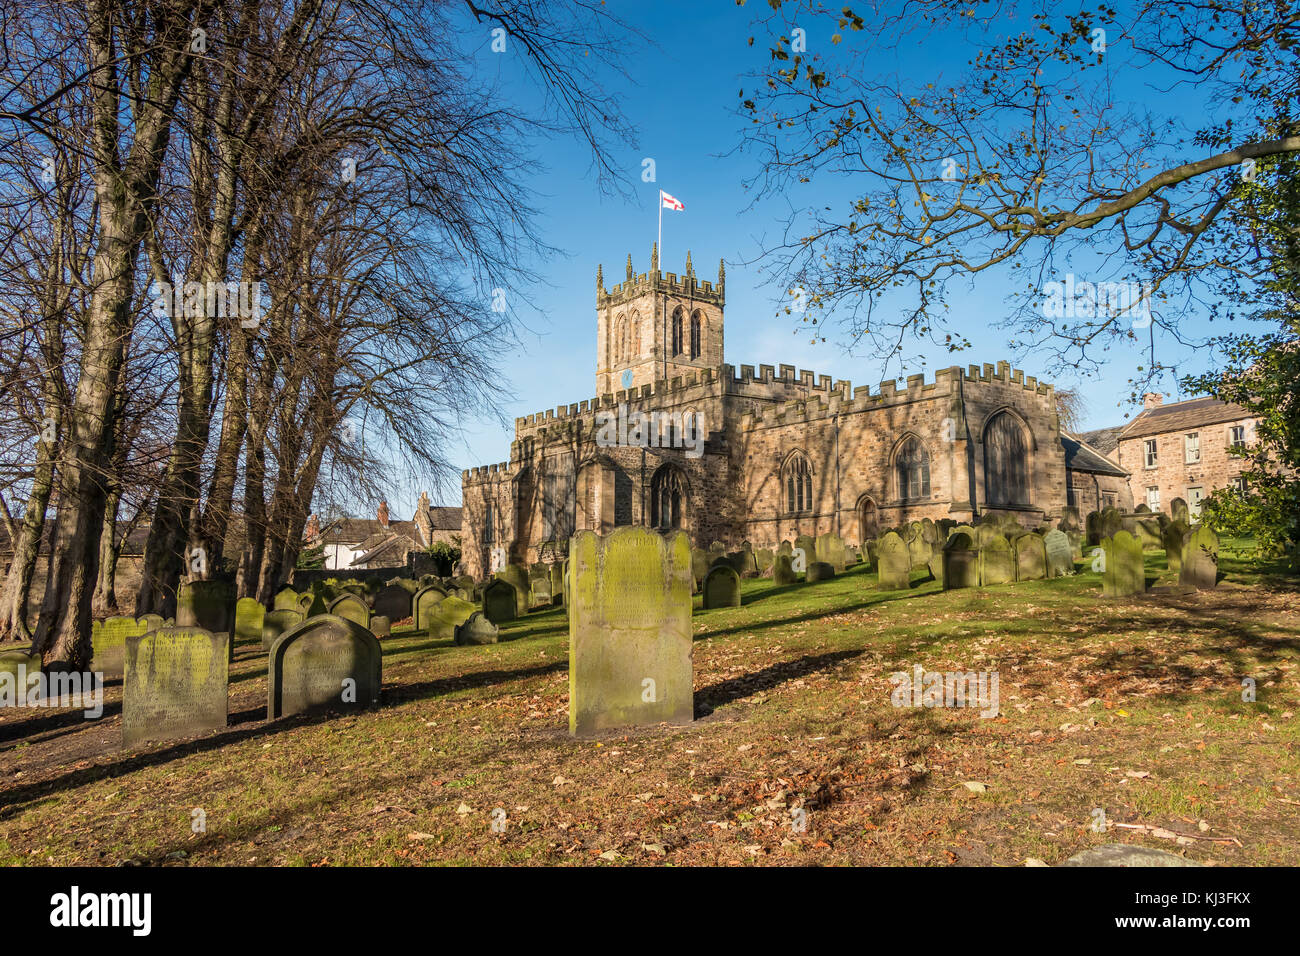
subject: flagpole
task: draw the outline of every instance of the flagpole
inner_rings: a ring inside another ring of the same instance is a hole
[[[662,231],[663,192],[660,188],[658,199],[658,237],[657,248],[660,262],[663,262]]]

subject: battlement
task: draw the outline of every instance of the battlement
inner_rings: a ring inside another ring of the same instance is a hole
[[[480,483],[511,477],[511,470],[509,461],[495,464],[474,467],[462,471],[462,482],[471,484]]]
[[[655,292],[677,295],[721,306],[725,305],[725,266],[720,260],[717,281],[699,280],[694,271],[690,251],[687,252],[686,271],[682,274],[671,272],[665,273],[659,269],[657,242],[652,250],[650,270],[644,273],[634,273],[631,255],[627,259],[625,280],[606,291],[604,287],[603,266],[598,266],[597,279],[597,307],[625,302],[644,294]]]

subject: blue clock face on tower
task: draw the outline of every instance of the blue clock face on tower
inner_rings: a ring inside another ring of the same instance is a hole
[[[632,383],[633,373],[631,369],[627,369],[622,374],[622,379],[621,377],[622,384],[625,390],[630,388]]]

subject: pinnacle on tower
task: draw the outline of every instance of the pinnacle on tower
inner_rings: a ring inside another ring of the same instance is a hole
[[[722,287],[725,282],[725,267],[724,260],[720,257],[717,283],[718,287]]]
[[[598,263],[597,278],[596,276],[597,286],[597,292],[603,292],[603,266]]]
[[[693,276],[693,270],[692,259],[690,251],[688,249],[686,260],[686,276]]]
[[[626,268],[626,277],[629,282],[633,279],[633,273],[632,258],[629,252],[627,259]]]
[[[657,245],[657,241],[652,244],[651,269],[652,275],[658,272],[659,268],[659,259]]]

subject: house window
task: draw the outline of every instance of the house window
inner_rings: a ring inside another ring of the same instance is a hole
[[[1190,464],[1200,463],[1199,437],[1199,433],[1192,433],[1185,436],[1185,463]]]
[[[1247,485],[1245,475],[1238,475],[1231,480],[1230,485],[1235,490],[1244,495],[1247,490]]]
[[[1160,495],[1158,486],[1151,486],[1146,488],[1146,503],[1152,512],[1158,512],[1160,509]]]
[[[1145,455],[1145,467],[1148,469],[1153,469],[1157,467],[1158,460],[1157,447],[1157,441],[1154,439],[1144,441]]]
[[[1204,498],[1204,491],[1202,487],[1190,487],[1188,491],[1187,499],[1189,516],[1193,518],[1199,517],[1201,509],[1201,505]]]
[[[799,452],[787,463],[785,480],[787,512],[792,513],[806,512],[812,510],[812,496],[811,469],[807,459],[803,454]]]
[[[1231,448],[1242,448],[1245,444],[1245,427],[1240,425],[1235,425],[1230,427],[1229,432],[1229,444]]]
[[[914,500],[930,498],[930,477],[928,452],[917,437],[911,436],[901,446],[896,457],[896,468],[899,498],[905,500]]]
[[[1111,508],[1115,507],[1116,501],[1116,495],[1112,492],[1102,492],[1102,508]]]

